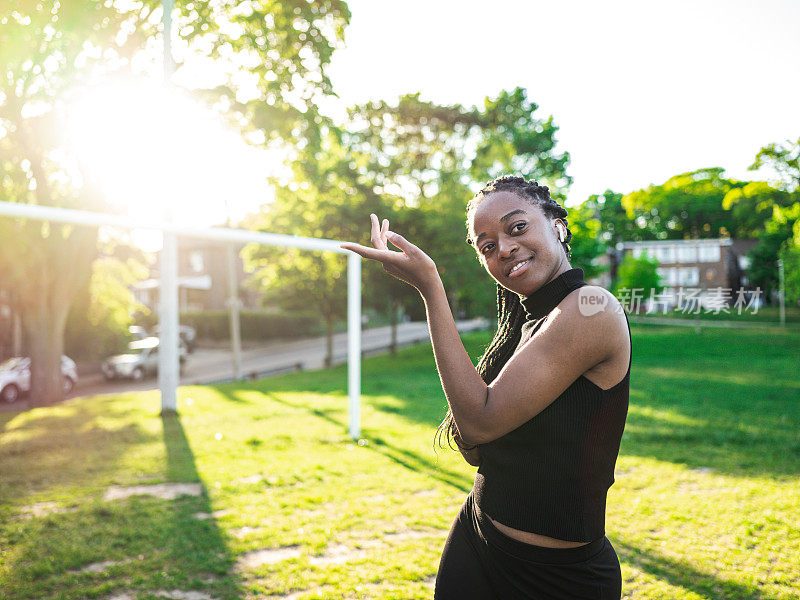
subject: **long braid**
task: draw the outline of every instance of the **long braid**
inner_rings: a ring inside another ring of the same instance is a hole
[[[493,381],[513,354],[521,338],[521,329],[526,317],[519,296],[497,283],[497,331],[478,363],[476,370],[487,385]],[[546,215],[560,219],[567,225],[567,210],[550,197],[548,186],[541,186],[535,181],[515,176],[505,175],[491,181],[471,199],[467,206],[467,228],[469,232],[469,219],[481,202],[492,192],[507,191],[514,193],[542,208]],[[475,448],[459,443],[460,437],[450,408],[436,432],[434,442],[444,448],[443,435],[448,446],[453,448],[453,441],[463,449],[468,450]],[[567,226],[567,232],[562,245],[569,259],[570,253],[571,232]],[[472,244],[472,240],[468,238],[467,243]]]

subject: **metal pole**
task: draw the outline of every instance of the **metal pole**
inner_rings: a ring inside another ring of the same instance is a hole
[[[779,278],[780,300],[779,309],[780,313],[780,324],[782,327],[786,325],[785,306],[785,280],[784,265],[782,259],[778,259]]]
[[[163,232],[163,245],[160,258],[159,291],[160,302],[159,309],[159,327],[160,331],[158,379],[161,392],[162,413],[177,412],[177,390],[179,378],[178,330],[179,326],[178,309],[178,286],[177,282],[178,270],[178,237],[173,233]],[[171,51],[171,14],[173,6],[173,0],[162,0],[164,85],[168,86],[174,69]]]
[[[233,244],[228,243],[226,249],[227,249],[229,278],[229,308],[231,341],[233,361],[234,380],[242,380],[242,373],[241,342],[239,309],[240,307],[240,301],[238,295],[238,279],[237,256]]]
[[[23,218],[74,224],[117,227],[123,229],[141,229],[161,231],[165,234],[165,250],[161,257],[163,273],[169,271],[168,265],[177,265],[177,244],[173,245],[167,239],[177,240],[178,235],[201,239],[241,243],[254,243],[272,246],[290,247],[309,250],[334,252],[348,255],[348,387],[350,403],[350,433],[354,440],[360,437],[360,407],[361,293],[360,276],[361,268],[360,257],[339,247],[341,241],[243,230],[227,230],[223,228],[192,228],[169,223],[140,220],[125,216],[87,211],[0,201],[0,217]],[[173,297],[175,309],[167,310],[161,305],[160,309],[177,314],[177,291],[170,294],[162,287],[163,297]],[[166,282],[166,287],[174,286],[176,291],[177,275]],[[164,405],[164,398],[169,398],[169,394],[162,391],[162,407],[167,408],[176,404]],[[164,385],[159,377],[159,386]],[[177,384],[177,367],[175,380]]]
[[[4,201],[0,201],[0,215],[15,218],[24,218],[82,225],[104,226],[115,227],[128,230],[141,229],[170,233],[183,237],[230,242],[241,244],[254,243],[272,246],[289,247],[317,251],[329,251],[345,255],[352,253],[340,247],[341,241],[321,238],[315,238],[238,229],[229,229],[217,227],[208,228],[190,227],[170,222],[139,219],[128,216],[82,210],[35,205]]]
[[[160,258],[159,307],[159,358],[158,379],[161,392],[162,413],[177,412],[177,389],[179,381],[178,330],[178,303],[177,262],[178,240],[175,234],[164,234]]]
[[[352,252],[348,257],[348,387],[350,420],[349,427],[350,437],[354,440],[359,440],[361,431],[361,418],[360,414],[361,402],[361,378],[360,374],[361,348],[361,257]]]

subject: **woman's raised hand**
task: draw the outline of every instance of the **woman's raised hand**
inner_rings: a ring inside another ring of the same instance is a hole
[[[350,250],[364,257],[381,262],[385,271],[397,278],[411,285],[423,294],[440,279],[434,261],[415,245],[408,241],[402,236],[389,230],[389,222],[385,219],[380,227],[378,218],[375,214],[371,214],[371,241],[373,248],[354,243],[346,243],[340,244],[341,248]],[[387,241],[398,248],[400,252],[390,250]]]

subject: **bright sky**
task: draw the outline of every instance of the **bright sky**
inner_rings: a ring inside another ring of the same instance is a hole
[[[396,99],[398,95],[419,91],[427,101],[473,105],[503,89],[524,86],[543,117],[552,114],[559,127],[559,147],[571,153],[569,172],[575,179],[568,198],[571,205],[610,188],[623,194],[687,171],[714,166],[724,167],[730,177],[752,179],[760,176],[747,170],[759,149],[768,143],[800,138],[800,2],[793,0],[674,0],[657,2],[637,0],[563,0],[559,2],[535,0],[452,1],[408,0],[401,2],[347,0],[353,14],[344,48],[335,53],[330,73],[343,107],[371,99]]]

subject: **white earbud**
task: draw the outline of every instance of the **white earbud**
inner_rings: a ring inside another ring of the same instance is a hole
[[[566,233],[564,225],[559,221],[556,222],[556,227],[558,231],[559,235],[559,240],[563,243],[565,239],[566,235]]]

